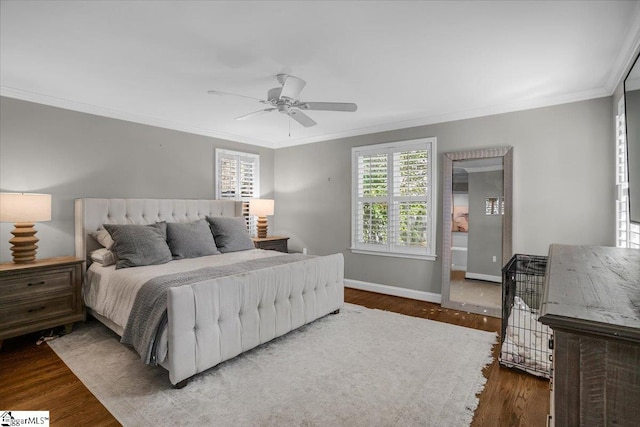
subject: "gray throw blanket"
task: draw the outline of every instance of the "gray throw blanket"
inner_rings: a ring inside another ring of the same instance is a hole
[[[156,351],[162,333],[168,321],[167,310],[167,288],[192,284],[211,279],[268,268],[274,266],[306,260],[314,256],[299,254],[288,254],[286,255],[269,257],[216,267],[207,267],[191,271],[166,275],[154,278],[142,285],[135,298],[127,324],[121,339],[122,343],[133,346],[146,364],[157,366]]]

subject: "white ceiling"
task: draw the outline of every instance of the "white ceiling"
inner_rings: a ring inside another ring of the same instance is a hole
[[[2,1],[0,13],[0,95],[148,124],[274,148],[323,140],[607,96],[612,93],[639,42],[640,8],[637,1],[389,1],[385,2],[273,1],[252,2],[160,1]],[[246,99],[208,95],[210,88],[264,99],[269,88],[277,86],[275,75],[282,71],[308,81],[300,99],[304,101],[356,102],[359,107],[356,113],[313,111],[306,113],[319,124],[306,129],[282,114],[267,114],[236,122],[235,117],[263,108],[263,104]]]

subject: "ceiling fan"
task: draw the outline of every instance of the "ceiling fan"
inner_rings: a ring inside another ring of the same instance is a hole
[[[237,117],[236,120],[245,120],[258,115],[275,111],[285,114],[292,118],[305,127],[310,127],[318,124],[301,110],[318,110],[331,111],[354,112],[357,110],[357,105],[353,103],[321,102],[308,102],[299,100],[300,93],[307,83],[303,80],[294,76],[286,74],[278,74],[277,79],[281,86],[270,89],[265,100],[248,96],[214,90],[207,91],[210,94],[228,96],[233,96],[251,99],[270,106],[270,107]]]

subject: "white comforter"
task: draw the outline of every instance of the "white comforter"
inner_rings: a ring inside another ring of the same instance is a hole
[[[136,296],[140,288],[150,279],[168,274],[190,271],[206,267],[214,267],[262,258],[283,255],[279,251],[251,250],[187,259],[175,260],[165,264],[122,269],[116,270],[114,265],[105,267],[97,263],[93,263],[88,269],[83,290],[85,305],[101,316],[105,317],[117,326],[115,331],[121,335],[125,328]]]

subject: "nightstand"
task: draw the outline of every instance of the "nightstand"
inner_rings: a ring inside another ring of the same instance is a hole
[[[276,236],[270,236],[265,238],[253,238],[254,246],[259,249],[272,250],[288,253],[288,245],[287,241],[290,239],[288,237]]]
[[[73,257],[54,258],[37,260],[32,263],[24,264],[6,263],[0,264],[0,348],[4,339],[62,325],[70,332],[73,322],[85,320],[85,312],[81,294],[83,260]]]

